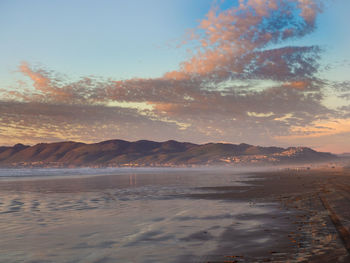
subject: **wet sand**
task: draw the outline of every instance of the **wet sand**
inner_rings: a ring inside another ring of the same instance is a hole
[[[234,175],[229,170],[213,172],[192,172],[191,177],[182,173],[152,175],[94,176],[83,178],[73,178],[0,180],[0,262],[176,262],[349,262],[348,246],[350,221],[350,171],[331,169],[327,170],[258,172]]]
[[[281,212],[269,215],[270,219],[276,219],[279,224],[284,224],[284,228],[272,229],[264,229],[254,234],[264,236],[264,231],[269,235],[275,237],[274,242],[245,251],[239,250],[242,254],[233,254],[232,259],[226,262],[325,262],[350,262],[350,171],[342,169],[320,169],[299,171],[295,170],[255,173],[255,180],[250,182],[251,186],[239,187],[233,187],[227,186],[202,188],[209,193],[192,194],[192,198],[238,200],[246,200],[254,204],[273,202],[279,202]],[[227,254],[230,248],[230,240],[235,240],[238,236],[243,244],[251,237],[245,233],[240,234],[233,230],[229,229],[221,242],[229,245],[218,250],[218,254]],[[290,214],[285,214],[284,211],[290,211]],[[211,262],[224,262],[212,260]]]

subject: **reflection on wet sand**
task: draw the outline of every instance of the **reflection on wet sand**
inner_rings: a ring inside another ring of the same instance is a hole
[[[136,186],[137,184],[137,174],[133,174],[129,175],[129,186]]]
[[[343,195],[336,194],[340,191],[337,184],[347,185],[350,177],[341,177],[341,184],[333,175],[321,174],[306,174],[271,173],[251,175],[220,171],[214,173],[197,172],[158,174],[132,174],[52,179],[44,178],[32,180],[1,180],[0,185],[0,262],[202,262],[289,262],[346,262],[348,254],[328,214],[318,196],[322,193],[343,221],[349,218],[344,209],[348,203],[343,197],[347,195],[345,189]]]

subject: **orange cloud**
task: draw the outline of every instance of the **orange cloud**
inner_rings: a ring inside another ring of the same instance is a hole
[[[92,81],[88,78],[81,80],[80,83],[76,83],[72,85],[63,85],[56,83],[61,81],[60,79],[58,80],[52,76],[47,72],[41,69],[37,70],[32,69],[27,62],[22,62],[19,67],[19,71],[29,78],[33,81],[33,86],[37,92],[31,93],[33,94],[23,92],[22,97],[25,101],[31,100],[42,101],[53,101],[63,103],[70,103],[81,102],[86,100],[86,95],[90,92],[88,88]],[[9,94],[15,96],[15,93]]]
[[[288,137],[293,138],[302,138],[319,137],[333,135],[343,133],[350,133],[350,118],[347,118],[343,119],[334,119],[328,120],[314,121],[311,125],[307,126],[300,127],[296,126],[297,127],[292,127],[291,132],[293,133]]]
[[[322,151],[337,153],[349,152],[350,146],[350,141],[347,139],[350,138],[350,118],[345,118],[341,119],[336,119],[320,121],[316,121],[311,124],[307,126],[301,126],[291,127],[291,130],[289,134],[284,136],[275,136],[274,138],[280,143],[282,142],[286,144],[287,143],[290,145],[306,145],[315,149]]]
[[[305,81],[297,81],[289,82],[284,84],[285,87],[293,88],[299,90],[305,90],[311,85],[311,81],[307,80],[303,80]]]
[[[37,89],[43,92],[52,91],[51,82],[49,78],[45,77],[42,73],[38,72],[34,72],[29,66],[28,63],[24,62],[22,62],[22,63],[19,67],[20,72],[21,72],[33,80],[34,84],[32,85]]]

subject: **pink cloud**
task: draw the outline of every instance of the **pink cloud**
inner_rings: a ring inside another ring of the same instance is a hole
[[[269,1],[257,0],[249,0],[247,1],[241,0],[238,5],[221,11],[217,6],[208,12],[207,17],[201,21],[198,30],[197,40],[201,46],[197,54],[188,60],[182,63],[179,71],[167,73],[164,77],[184,78],[192,74],[206,75],[214,73],[221,75],[226,75],[230,73],[240,73],[238,68],[232,67],[234,60],[240,60],[247,55],[259,51],[271,45],[285,40],[290,38],[301,37],[315,29],[315,21],[318,13],[322,12],[322,1],[306,0],[273,0]]]

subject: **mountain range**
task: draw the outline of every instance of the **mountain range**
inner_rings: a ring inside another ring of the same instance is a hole
[[[143,140],[132,142],[121,140],[110,140],[97,143],[89,144],[71,141],[54,143],[42,143],[31,146],[21,144],[17,144],[12,147],[0,147],[0,167],[107,167],[148,166],[185,166],[208,165],[251,165],[305,163],[329,161],[338,158],[330,153],[318,152],[306,147],[291,147],[287,148],[275,147],[264,147],[245,144],[212,143],[202,144],[196,144],[171,140],[163,142],[158,142]]]

